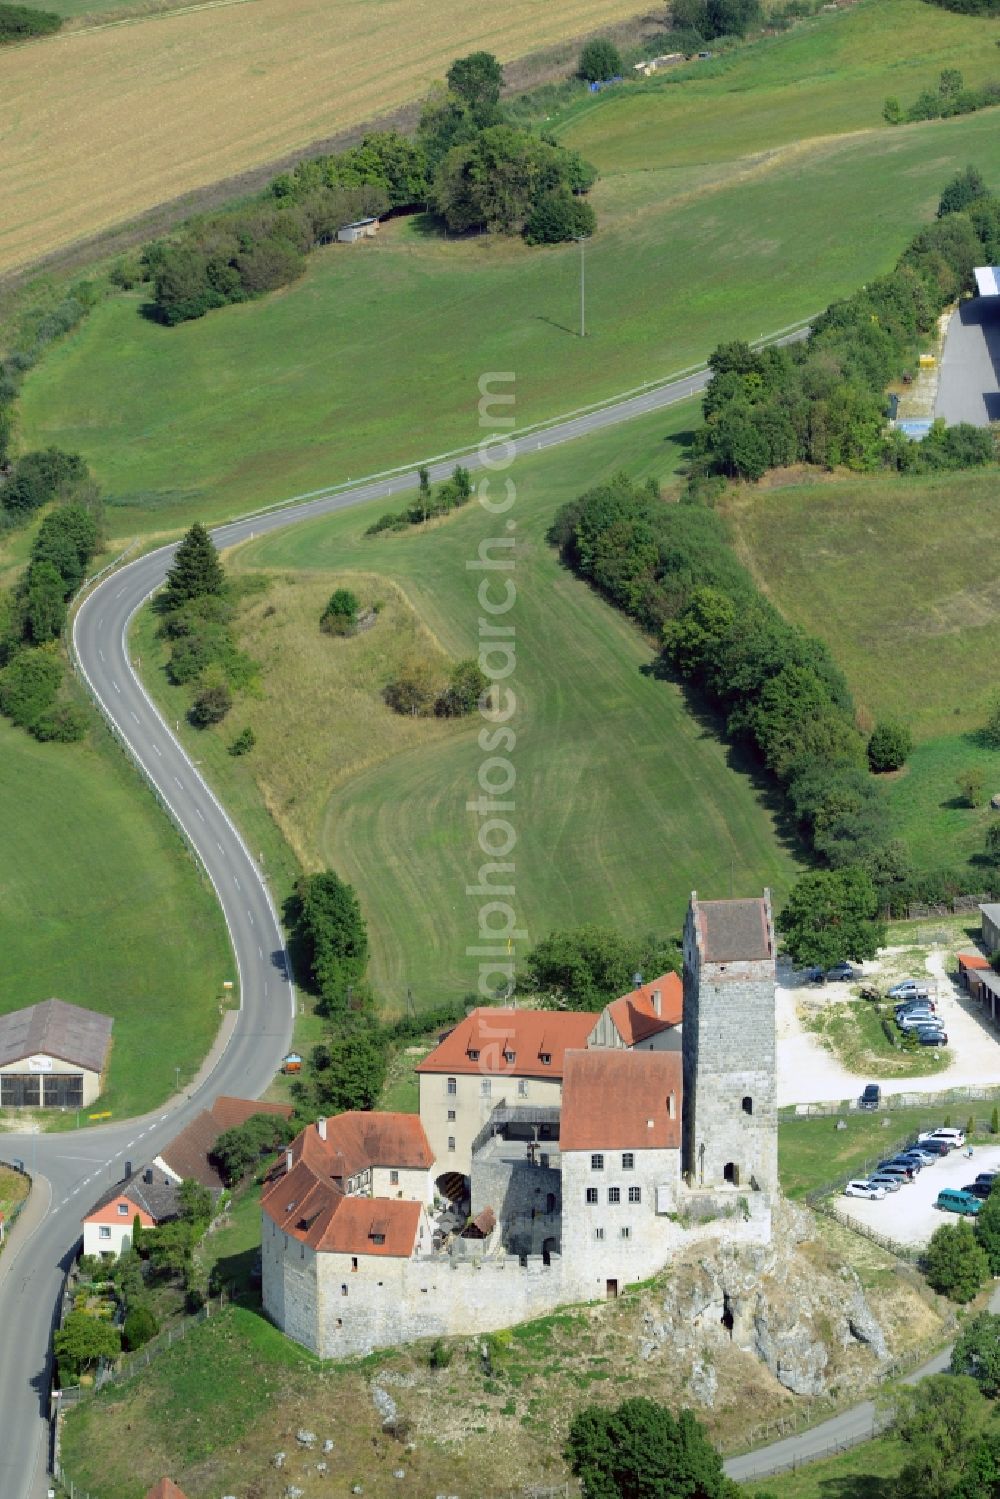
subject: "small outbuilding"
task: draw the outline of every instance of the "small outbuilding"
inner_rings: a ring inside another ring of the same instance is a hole
[[[0,1017],[0,1108],[41,1107],[88,1107],[100,1094],[110,1049],[112,1017],[53,998]]]
[[[381,223],[377,217],[367,217],[340,227],[337,232],[337,241],[341,243],[353,243],[359,240],[376,236]]]

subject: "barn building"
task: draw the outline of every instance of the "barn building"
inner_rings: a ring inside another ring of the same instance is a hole
[[[0,1017],[0,1107],[20,1108],[33,1107],[88,1107],[99,1096],[111,1044],[112,1018],[106,1015],[53,998]]]

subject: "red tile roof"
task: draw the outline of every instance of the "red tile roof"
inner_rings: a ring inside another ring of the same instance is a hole
[[[747,899],[699,901],[692,897],[692,907],[697,924],[704,958],[711,962],[746,961],[765,960],[774,957],[769,895],[761,899]]]
[[[608,1013],[626,1046],[631,1047],[682,1022],[683,988],[680,977],[675,972],[669,972],[614,1001],[607,1007]],[[654,997],[659,994],[659,1014]]]
[[[209,1110],[218,1125],[220,1132],[243,1125],[253,1116],[259,1114],[277,1115],[290,1120],[295,1109],[290,1105],[249,1100],[223,1095],[219,1095]]]
[[[572,1051],[566,1055],[560,1128],[560,1151],[680,1148],[682,1083],[682,1060],[679,1052],[642,1052],[596,1049],[588,1051]],[[668,1102],[673,1094],[673,1118]]]
[[[596,1020],[594,1013],[554,1012],[519,1009],[482,1007],[475,1010],[450,1032],[416,1068],[417,1072],[520,1077],[562,1078],[566,1050],[585,1047]],[[541,1060],[543,1055],[551,1058],[547,1063]]]
[[[419,1202],[345,1195],[347,1179],[370,1167],[385,1166],[406,1169],[429,1169],[434,1159],[419,1117],[405,1114],[351,1112],[325,1120],[326,1140],[321,1137],[318,1123],[305,1128],[288,1149],[293,1163],[287,1170],[288,1152],[284,1153],[272,1169],[260,1198],[263,1211],[284,1231],[322,1251],[408,1257],[413,1249],[423,1209]]]
[[[144,1499],[187,1499],[187,1497],[179,1487],[168,1478],[164,1477],[148,1491]]]
[[[967,970],[979,970],[990,969],[992,965],[991,961],[983,955],[978,953],[958,953],[957,958],[959,966]]]

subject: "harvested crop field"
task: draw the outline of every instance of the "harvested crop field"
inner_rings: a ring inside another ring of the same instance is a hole
[[[473,0],[254,0],[73,32],[7,50],[0,57],[0,88],[5,117],[0,185],[5,211],[0,233],[0,271],[13,268],[191,190],[275,159],[353,124],[375,118],[423,95],[455,56],[485,47],[505,61],[634,14],[635,0],[513,0],[502,7],[485,7]]]

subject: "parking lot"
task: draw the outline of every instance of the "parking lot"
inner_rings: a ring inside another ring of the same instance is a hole
[[[888,1193],[884,1199],[877,1201],[838,1196],[837,1208],[856,1222],[905,1244],[917,1247],[925,1246],[937,1226],[962,1221],[955,1215],[938,1210],[933,1206],[938,1194],[944,1187],[961,1188],[983,1171],[1000,1168],[1000,1146],[976,1147],[971,1161],[963,1150],[954,1151],[922,1169],[914,1181],[903,1183],[899,1191]]]

